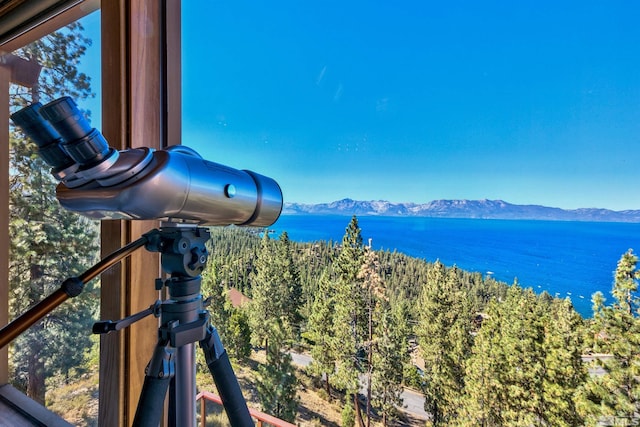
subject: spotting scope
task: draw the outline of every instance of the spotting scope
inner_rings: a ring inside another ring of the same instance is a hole
[[[144,147],[118,151],[110,146],[100,132],[91,126],[70,97],[62,97],[47,104],[35,103],[20,110],[11,116],[13,122],[25,132],[37,145],[39,154],[51,168],[51,173],[59,182],[55,195],[63,207],[94,219],[155,219],[165,221],[210,226],[224,225],[269,226],[277,220],[282,210],[282,192],[275,180],[248,170],[239,170],[203,159],[195,150],[181,145],[159,150]]]

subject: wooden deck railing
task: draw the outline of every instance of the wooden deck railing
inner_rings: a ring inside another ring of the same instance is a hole
[[[256,426],[261,427],[265,424],[276,427],[297,427],[293,424],[282,420],[275,417],[250,408],[249,409],[250,415],[257,421]],[[209,392],[203,391],[196,396],[196,400],[200,400],[201,423],[201,427],[206,427],[206,401],[214,402],[222,406],[222,400],[218,395]]]

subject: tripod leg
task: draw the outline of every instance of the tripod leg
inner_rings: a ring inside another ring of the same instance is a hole
[[[204,352],[208,367],[211,373],[222,401],[226,413],[232,427],[255,427],[237,380],[229,360],[227,353],[222,344],[216,329],[212,326],[208,326],[205,339],[200,341],[200,345]]]
[[[196,373],[195,344],[191,343],[177,348],[175,356],[175,376],[170,387],[169,396],[169,427],[196,427]]]
[[[171,379],[174,377],[175,366],[174,357],[174,349],[169,348],[167,341],[159,341],[147,368],[144,382],[133,423],[133,427],[155,427],[159,426],[164,412],[164,402]]]

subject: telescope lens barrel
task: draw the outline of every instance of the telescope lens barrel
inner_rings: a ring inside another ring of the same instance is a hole
[[[22,129],[25,134],[38,146],[38,150],[40,155],[46,163],[56,170],[62,170],[70,167],[76,163],[61,146],[62,139],[59,133],[40,114],[42,104],[38,102],[24,108],[11,115],[11,118],[15,125]]]
[[[71,97],[63,97],[53,101],[42,107],[40,113],[44,119],[48,120],[51,124],[60,134],[64,142],[64,148],[72,159],[84,167],[90,167],[99,163],[111,153],[111,149],[101,133],[94,128],[92,128]]]

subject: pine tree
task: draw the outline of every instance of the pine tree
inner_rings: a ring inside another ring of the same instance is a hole
[[[399,416],[398,408],[402,407],[403,401],[401,394],[403,390],[403,379],[404,366],[408,363],[410,358],[408,346],[408,340],[410,332],[407,300],[387,298],[382,300],[376,315],[378,319],[375,336],[375,350],[372,361],[373,369],[372,382],[373,404],[382,418],[382,422],[385,427]]]
[[[229,322],[231,315],[228,304],[227,291],[219,277],[220,265],[214,261],[208,263],[207,267],[202,276],[202,294],[208,298],[209,302],[208,310],[210,314],[210,322],[217,330],[224,344],[226,344],[228,336]]]
[[[336,371],[334,377],[334,384],[346,392],[347,399],[353,400],[353,406],[356,412],[356,420],[359,426],[363,423],[357,399],[359,387],[359,375],[363,369],[364,361],[362,357],[363,351],[363,343],[365,335],[366,315],[364,314],[363,291],[358,274],[363,263],[364,251],[360,228],[356,217],[354,216],[347,227],[342,242],[339,253],[333,264],[334,271],[336,275],[334,292],[335,296],[332,351],[336,360]]]
[[[532,289],[528,288],[521,291],[521,295],[514,294],[506,311],[508,324],[503,332],[504,342],[508,341],[510,346],[514,351],[506,355],[506,360],[509,367],[505,379],[509,385],[508,389],[512,399],[507,402],[506,417],[507,422],[519,426],[528,426],[540,419],[544,374],[544,326],[548,321]]]
[[[229,291],[219,277],[219,273],[222,269],[217,260],[210,262],[202,276],[202,294],[208,297],[209,303],[210,322],[217,329],[222,342],[230,357],[237,360],[242,360],[248,357],[251,351],[251,330],[249,324],[249,317],[246,311],[240,307],[234,307],[229,296]],[[199,365],[206,370],[203,357],[198,352],[197,356]]]
[[[582,361],[583,335],[583,321],[580,315],[574,310],[570,300],[552,300],[550,308],[549,318],[545,325],[546,330],[543,344],[544,354],[544,367],[542,403],[540,416],[541,424],[548,426],[559,427],[582,426],[585,421],[577,409],[578,391],[584,384],[587,378],[585,366]]]
[[[465,393],[460,412],[459,426],[581,426],[582,420],[577,411],[577,390],[585,380],[585,372],[581,360],[581,320],[568,300],[550,300],[543,295],[538,298],[531,289],[522,289],[515,283],[508,291],[504,302],[493,301],[488,306],[480,328],[475,338],[471,355],[465,369]]]
[[[604,375],[590,377],[583,391],[582,411],[589,421],[594,424],[604,419],[617,425],[637,425],[639,418],[637,414],[640,410],[640,327],[640,320],[637,316],[640,299],[637,294],[637,289],[640,272],[637,267],[638,258],[630,249],[619,260],[615,274],[612,292],[615,302],[610,306],[604,306],[604,299],[601,294],[594,295],[594,308],[593,331],[595,335],[596,346],[600,351],[608,353],[607,357],[597,359],[594,363],[605,371]]]
[[[286,325],[286,329],[290,331],[289,340],[296,342],[299,340],[302,319],[301,310],[303,301],[302,292],[302,288],[299,271],[293,257],[292,246],[286,231],[283,231],[279,237],[276,247],[276,266],[280,270],[282,290],[284,294],[283,314]]]
[[[269,339],[274,334],[283,335],[284,319],[282,315],[284,302],[284,297],[278,285],[278,278],[280,274],[274,261],[274,244],[265,231],[256,263],[256,273],[252,282],[252,300],[250,310],[250,322],[252,334],[252,340],[255,345],[265,345],[268,351]]]
[[[258,395],[263,411],[278,418],[291,422],[295,420],[298,405],[297,388],[297,381],[292,363],[291,355],[283,351],[283,336],[276,333],[270,336],[270,343],[266,353],[266,364],[259,366],[257,387]]]
[[[312,361],[309,367],[309,373],[320,377],[324,376],[327,395],[331,396],[331,382],[333,373],[335,369],[335,359],[332,353],[333,331],[334,295],[331,289],[331,283],[326,269],[320,278],[318,288],[314,296],[313,303],[308,320],[308,329],[305,336],[311,343],[311,351]]]
[[[9,278],[11,290],[10,307],[12,315],[18,315],[56,289],[65,278],[78,274],[94,262],[97,251],[97,225],[62,209],[55,199],[55,182],[48,172],[49,168],[37,155],[37,147],[15,128],[10,135],[10,261]],[[96,296],[93,292],[93,284],[89,284],[82,295],[66,302],[13,343],[11,363],[17,387],[24,388],[29,396],[42,403],[45,399],[45,377],[58,373],[67,378],[84,371],[84,354],[92,344],[90,337],[90,324],[97,308]],[[62,95],[69,95],[79,100],[91,96],[89,77],[77,71],[77,65],[90,41],[82,35],[82,27],[76,22],[63,30],[49,35],[19,50],[15,54],[37,61],[43,68],[37,89],[29,91],[22,87],[12,86],[11,106],[14,111],[36,100],[47,102]]]
[[[379,272],[380,268],[378,259],[376,253],[370,247],[366,247],[364,254],[364,261],[358,274],[358,278],[362,280],[362,284],[364,292],[364,303],[367,315],[367,339],[364,346],[367,354],[366,367],[367,379],[366,420],[367,427],[370,425],[371,417],[372,384],[372,380],[374,368],[373,358],[377,350],[376,342],[378,337],[373,331],[378,329],[376,320],[381,313],[381,306],[387,298],[385,294],[385,288]]]
[[[301,318],[300,309],[302,303],[301,286],[298,271],[293,259],[291,245],[286,232],[282,233],[280,240],[275,242],[269,238],[268,232],[265,232],[258,257],[255,264],[256,272],[252,285],[251,326],[254,342],[259,345],[265,343],[268,348],[268,338],[275,333],[283,335],[284,343],[289,347],[299,339]]]
[[[461,409],[461,426],[521,426],[536,425],[534,411],[538,402],[541,378],[534,376],[535,370],[541,364],[535,359],[539,352],[535,347],[536,343],[541,343],[542,337],[537,340],[533,325],[528,322],[532,317],[529,313],[534,310],[535,301],[530,298],[532,294],[526,293],[516,283],[508,290],[506,299],[502,302],[495,301],[489,304],[482,325],[475,338],[472,354],[467,364],[464,403]]]
[[[434,426],[445,425],[456,416],[463,390],[464,364],[471,347],[471,315],[467,298],[457,282],[457,273],[455,269],[447,269],[441,262],[436,262],[427,274],[427,281],[423,287],[418,308],[418,327],[416,333],[422,356],[425,362],[425,408],[431,415],[431,422]]]
[[[231,314],[229,318],[227,333],[224,343],[226,349],[230,356],[236,360],[243,360],[247,358],[251,355],[251,332],[248,313],[243,307],[231,307],[231,302],[227,297],[227,302],[228,310]]]
[[[505,321],[499,310],[499,303],[494,300],[489,303],[483,316],[482,325],[475,338],[470,355],[465,367],[465,376],[464,395],[460,402],[459,417],[455,425],[462,427],[481,427],[506,426],[502,417],[503,401],[508,398],[508,393],[501,379],[502,374],[507,368],[502,352],[503,351],[500,332]]]

